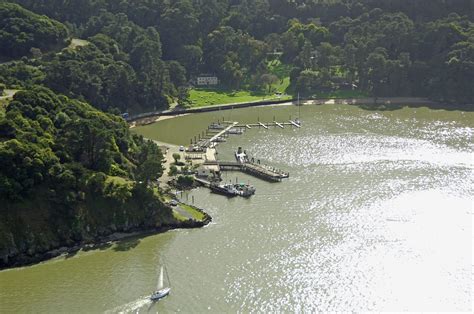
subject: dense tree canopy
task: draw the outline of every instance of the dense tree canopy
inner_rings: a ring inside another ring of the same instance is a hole
[[[32,49],[48,50],[57,46],[63,45],[68,36],[67,28],[62,24],[45,16],[41,16],[24,9],[18,5],[11,3],[6,3],[0,2],[0,56],[5,56],[11,58],[16,58],[30,54]]]
[[[7,107],[5,114],[0,117],[0,247],[1,254],[0,267],[11,266],[18,262],[30,261],[28,257],[64,246],[71,246],[84,241],[91,241],[118,231],[125,232],[135,229],[152,229],[177,223],[170,208],[165,206],[159,195],[152,188],[162,173],[162,155],[157,145],[129,132],[128,126],[122,118],[99,111],[86,103],[59,95],[43,87],[33,87],[17,93]]]
[[[154,171],[148,174],[152,179],[161,176],[162,170],[161,165],[162,155],[156,145],[130,133],[126,124],[122,119],[109,114],[103,113],[82,102],[57,95],[45,88],[40,87],[17,93],[7,108],[5,116],[0,119],[0,198],[4,199],[17,200],[27,196],[32,189],[39,186],[49,187],[51,192],[57,189],[81,191],[88,188],[89,177],[99,172],[105,175],[125,177],[132,180],[143,176],[142,164],[157,162],[159,166],[155,165],[150,169]]]
[[[114,0],[50,1],[15,0],[31,11],[59,20],[66,25],[73,36],[89,40],[92,44],[87,48],[64,52],[57,56],[44,56],[40,61],[25,60],[2,69],[0,81],[8,85],[26,83],[43,84],[68,96],[82,98],[103,109],[117,108],[121,111],[137,111],[165,108],[172,102],[182,102],[182,95],[190,80],[200,73],[210,73],[218,76],[223,85],[232,88],[264,89],[266,85],[260,78],[267,80],[272,74],[267,63],[276,55],[291,70],[291,84],[287,92],[309,96],[320,92],[356,86],[358,90],[377,96],[423,96],[450,102],[473,102],[474,97],[468,83],[472,78],[474,31],[474,11],[472,1],[416,0],[411,1],[391,0],[195,0],[144,0],[132,1]],[[25,30],[36,28],[34,22],[27,19],[21,23],[30,25]],[[28,49],[40,47],[34,35]]]

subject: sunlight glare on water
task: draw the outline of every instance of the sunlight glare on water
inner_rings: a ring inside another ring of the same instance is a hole
[[[280,183],[267,183],[240,173],[223,173],[224,180],[248,181],[257,187],[257,194],[249,199],[229,199],[200,188],[182,196],[184,201],[194,198],[196,205],[207,210],[213,216],[213,224],[198,230],[181,230],[135,240],[124,249],[108,248],[17,270],[0,272],[0,312],[177,312],[268,312],[367,311],[472,311],[472,210],[474,190],[473,153],[474,114],[469,112],[433,110],[425,108],[407,108],[391,111],[371,111],[352,106],[332,106],[302,107],[303,128],[263,129],[254,128],[242,136],[232,136],[219,147],[219,158],[232,161],[234,149],[241,146],[264,163],[291,173],[290,178]],[[181,117],[136,130],[160,140],[184,144],[219,115],[242,122],[271,121],[274,115],[279,122],[296,115],[296,108],[258,108]],[[170,296],[154,305],[145,298],[156,287],[157,269],[162,257],[166,258],[172,289]],[[28,303],[21,298],[26,288],[29,296]]]

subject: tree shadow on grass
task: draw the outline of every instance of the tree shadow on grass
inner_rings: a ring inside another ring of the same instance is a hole
[[[259,90],[250,90],[249,93],[251,96],[258,96],[262,97],[267,96],[267,97],[272,95],[266,93],[265,91]]]

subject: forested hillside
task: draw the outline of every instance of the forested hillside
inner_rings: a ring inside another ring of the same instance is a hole
[[[106,110],[116,108],[120,111],[144,111],[168,107],[171,102],[186,104],[188,81],[201,73],[213,73],[220,79],[222,89],[263,91],[279,78],[289,77],[288,93],[310,97],[325,92],[349,89],[375,96],[422,96],[446,102],[473,103],[474,97],[470,84],[474,71],[474,10],[472,0],[416,0],[412,1],[392,0],[305,0],[180,0],[174,1],[156,0],[120,1],[116,0],[50,1],[16,0],[15,2],[36,13],[42,14],[66,24],[72,36],[90,40],[90,45],[46,56],[39,60],[24,60],[1,67],[0,81],[8,85],[43,84],[56,91],[91,102],[94,106]],[[276,76],[270,65],[275,58],[281,63],[284,74]]]
[[[15,58],[35,53],[35,51],[47,50],[64,45],[68,35],[67,29],[64,25],[45,16],[41,16],[24,9],[18,5],[10,3],[0,3],[0,56],[4,57]]]
[[[85,103],[59,96],[47,89],[40,87],[17,93],[0,122],[0,268],[45,251],[91,239],[117,231],[125,231],[138,228],[154,228],[175,223],[171,210],[165,206],[150,186],[162,173],[162,156],[157,146],[153,143],[130,133],[126,124],[121,118],[101,112]]]

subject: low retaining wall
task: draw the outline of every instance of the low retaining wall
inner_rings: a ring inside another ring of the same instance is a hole
[[[437,102],[425,98],[409,97],[380,97],[376,98],[338,98],[313,99],[309,98],[300,100],[306,104],[332,104],[367,105],[410,105],[443,107],[443,105]],[[194,108],[173,110],[157,111],[133,115],[125,119],[128,122],[132,122],[143,119],[161,116],[171,116],[183,114],[207,112],[226,110],[259,106],[274,105],[294,102],[297,100],[293,98],[294,99],[258,101],[232,104],[227,104]]]
[[[287,99],[285,100],[274,100],[251,102],[219,105],[202,107],[193,108],[187,109],[169,110],[163,111],[157,111],[133,115],[125,119],[127,122],[131,122],[142,119],[147,118],[158,116],[171,116],[183,114],[194,113],[209,112],[223,110],[229,110],[239,108],[243,108],[255,106],[260,106],[278,104],[296,101],[293,99]]]

